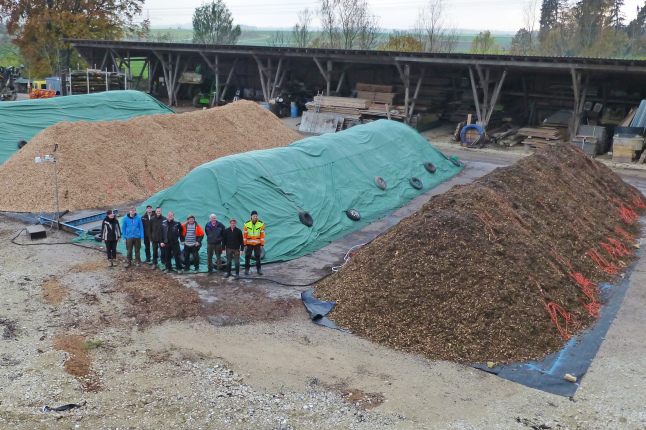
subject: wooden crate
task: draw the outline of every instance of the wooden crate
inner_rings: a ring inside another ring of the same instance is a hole
[[[613,145],[628,146],[633,146],[634,150],[643,150],[644,137],[624,137],[614,136],[613,139]]]
[[[395,95],[394,93],[386,93],[374,92],[375,96],[374,101],[377,103],[382,103],[392,105]]]
[[[392,93],[393,91],[393,86],[385,85],[378,85],[361,83],[357,83],[356,86],[357,91],[377,92],[386,93]]]
[[[377,94],[373,91],[357,91],[357,98],[367,100],[374,104],[375,101],[375,94]]]
[[[613,151],[612,160],[616,162],[623,162],[621,163],[631,162],[635,155],[635,148],[631,145],[619,145],[613,142]]]
[[[370,104],[369,100],[357,98],[338,97],[328,96],[317,96],[313,99],[315,103],[321,106],[330,106],[351,108],[358,109],[367,109]]]

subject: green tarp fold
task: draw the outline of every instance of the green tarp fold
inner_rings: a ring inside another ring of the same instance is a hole
[[[212,212],[228,227],[230,218],[236,218],[239,228],[250,219],[251,210],[258,211],[260,220],[266,224],[266,262],[289,260],[308,254],[343,236],[361,228],[395,210],[426,191],[437,186],[457,174],[462,168],[434,148],[414,129],[394,121],[381,120],[354,127],[342,132],[303,139],[286,147],[243,153],[220,158],[196,168],[173,186],[152,196],[138,208],[137,213],[144,214],[146,205],[161,206],[163,214],[173,210],[176,219],[184,223],[189,214],[195,215],[198,223],[204,227]],[[308,227],[299,220],[299,211],[306,211],[313,217],[313,227]],[[352,221],[346,214],[347,209],[355,209],[361,213],[361,221]],[[381,177],[388,184],[385,191],[375,186],[375,177]],[[410,183],[411,177],[418,177],[424,186],[416,190]],[[201,250],[201,270],[206,268],[206,245]],[[435,173],[429,173],[424,166],[425,162],[431,162],[436,168]]]
[[[147,94],[137,91],[108,91],[100,93],[59,97],[44,99],[34,99],[0,103],[0,164],[2,164],[18,150],[17,142],[21,140],[29,141],[37,134],[46,128],[62,121],[72,122],[81,121],[93,122],[100,121],[127,120],[136,116],[157,114],[174,113],[171,109]]]

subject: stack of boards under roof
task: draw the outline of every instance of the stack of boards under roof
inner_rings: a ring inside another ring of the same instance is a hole
[[[450,191],[434,197],[416,213],[408,217],[363,248],[336,274],[318,283],[315,292],[316,298],[337,302],[329,316],[337,325],[358,335],[397,349],[418,353],[430,358],[470,363],[521,361],[538,358],[562,348],[568,337],[590,325],[599,311],[601,293],[596,283],[616,280],[634,258],[636,240],[641,234],[639,218],[646,207],[643,196],[608,168],[570,145],[545,148],[511,166],[497,169],[470,185],[453,187]]]
[[[223,107],[181,114],[141,116],[124,121],[74,122],[61,122],[42,131],[25,146],[0,166],[0,181],[3,185],[3,191],[0,195],[0,210],[20,212],[50,212],[55,210],[54,175],[52,163],[35,163],[34,158],[52,154],[54,144],[58,144],[57,159],[60,211],[109,206],[144,199],[174,184],[197,166],[227,155],[254,150],[284,146],[300,139],[300,135],[287,127],[273,114],[252,102],[239,101]]]

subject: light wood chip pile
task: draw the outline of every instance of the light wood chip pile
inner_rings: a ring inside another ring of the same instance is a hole
[[[3,191],[0,195],[0,211],[37,212],[55,211],[54,163],[35,163],[35,158],[53,154],[54,143],[58,143],[57,162],[60,210],[76,210],[84,208],[96,208],[145,199],[157,192],[171,186],[197,166],[224,156],[255,150],[285,146],[300,139],[300,135],[287,127],[275,116],[255,103],[243,100],[218,108],[180,114],[159,114],[136,117],[127,121],[63,122],[47,128],[37,135],[25,146],[0,166],[0,181]]]

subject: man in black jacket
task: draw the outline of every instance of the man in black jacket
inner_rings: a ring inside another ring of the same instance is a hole
[[[207,249],[208,269],[208,273],[212,275],[213,269],[213,255],[215,252],[216,258],[216,265],[218,273],[222,271],[222,263],[221,259],[223,235],[225,228],[223,224],[216,220],[216,214],[210,214],[210,222],[205,225],[205,232],[207,239]]]
[[[174,219],[174,213],[169,211],[166,220],[162,223],[163,241],[160,245],[164,250],[164,258],[166,266],[165,273],[170,273],[172,270],[172,262],[171,258],[174,257],[176,269],[179,274],[182,274],[183,272],[179,256],[180,256],[180,241],[184,241],[184,237],[182,235],[182,224]]]
[[[240,254],[244,248],[244,243],[242,231],[236,227],[237,223],[235,219],[230,219],[230,228],[225,229],[223,235],[223,245],[226,249],[227,271],[225,278],[231,277],[232,261],[235,257],[236,269],[235,279],[239,279],[240,261]]]
[[[146,213],[141,217],[144,231],[144,249],[146,258],[145,263],[150,264],[151,262],[151,253],[150,249],[151,235],[151,227],[150,222],[154,215],[153,210],[151,205],[146,206]]]
[[[164,252],[162,247],[160,250],[160,244],[163,243],[163,231],[162,227],[163,223],[166,219],[162,214],[161,208],[157,207],[153,216],[150,220],[150,238],[152,245],[152,259],[153,257],[152,266],[153,264],[152,270],[157,269],[158,257],[159,257],[163,266],[165,266]]]

